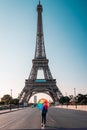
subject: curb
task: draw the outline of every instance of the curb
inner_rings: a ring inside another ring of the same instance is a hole
[[[0,113],[0,115],[3,114],[12,112],[17,111],[23,109],[21,108],[17,108],[19,109],[15,109],[6,111],[1,110]]]

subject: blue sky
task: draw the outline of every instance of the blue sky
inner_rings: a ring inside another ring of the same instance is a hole
[[[79,94],[77,93],[87,94],[87,7],[87,1],[85,0],[41,0],[41,4],[43,5],[43,18],[44,38],[46,51],[46,55],[49,60],[49,65],[53,78],[57,80],[57,84],[62,93],[65,95],[66,92],[68,96],[69,95],[74,94],[74,88],[76,88],[76,93]],[[10,89],[14,90],[12,91],[13,97],[17,97],[23,88],[25,84],[25,79],[27,79],[30,73],[32,65],[32,60],[34,57],[36,40],[37,20],[37,14],[36,9],[38,2],[38,0],[0,0],[0,97],[1,97],[5,94],[10,94]]]

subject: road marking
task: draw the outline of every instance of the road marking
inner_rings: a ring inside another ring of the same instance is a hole
[[[55,122],[55,120],[51,118],[51,121]]]

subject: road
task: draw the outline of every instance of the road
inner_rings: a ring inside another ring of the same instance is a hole
[[[41,129],[41,113],[37,108],[33,108],[29,107],[30,108],[25,108],[18,111],[11,112],[9,113],[1,114],[0,117],[0,130],[15,129],[15,130],[18,129]],[[87,112],[83,111],[79,111],[63,109],[60,108],[50,107],[48,111],[47,118],[47,124],[46,129],[67,128],[87,128]]]

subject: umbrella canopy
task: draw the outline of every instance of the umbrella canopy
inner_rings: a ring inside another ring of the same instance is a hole
[[[46,99],[43,98],[39,100],[37,104],[38,109],[41,110],[44,108],[42,107],[48,108],[49,107],[49,103],[47,99]]]

